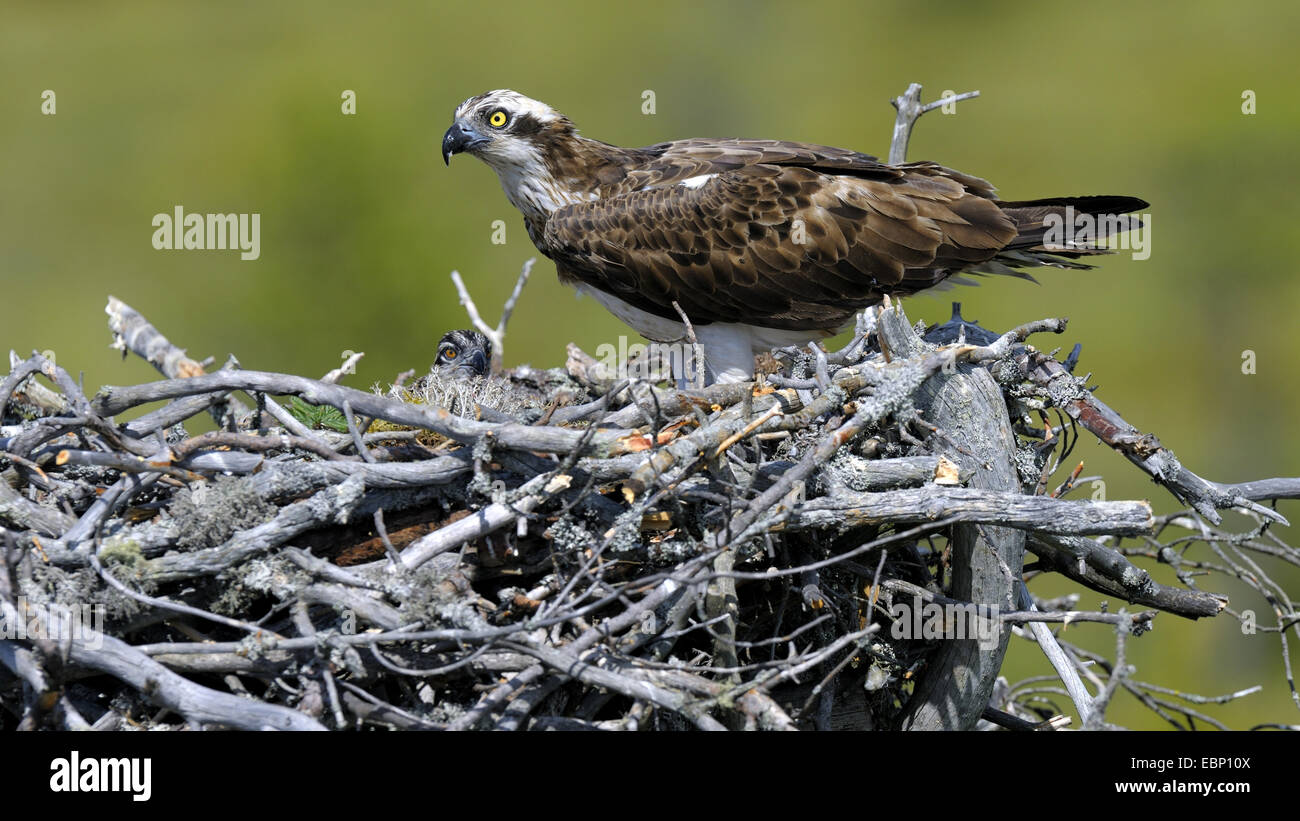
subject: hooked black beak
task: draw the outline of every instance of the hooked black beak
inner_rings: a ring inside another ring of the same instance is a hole
[[[445,164],[449,165],[450,157],[454,154],[468,150],[487,141],[486,138],[471,128],[457,121],[445,133],[442,143],[442,154]]]
[[[489,367],[489,363],[487,358],[483,351],[475,349],[469,352],[465,358],[457,365],[458,374],[464,376],[481,376],[487,374]]]

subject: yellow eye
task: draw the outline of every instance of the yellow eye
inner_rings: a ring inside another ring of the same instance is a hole
[[[495,128],[502,128],[508,123],[508,114],[503,110],[499,109],[490,113],[488,120],[489,124]]]
[[[455,359],[458,353],[455,348],[448,347],[442,351],[444,357],[448,359]]]

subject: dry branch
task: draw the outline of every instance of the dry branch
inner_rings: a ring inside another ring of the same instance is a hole
[[[796,388],[724,385],[693,392],[643,384],[611,385],[604,396],[553,409],[543,421],[480,422],[441,409],[299,376],[232,370],[104,391],[89,400],[61,370],[34,356],[0,384],[11,392],[38,372],[56,384],[63,416],[7,421],[8,482],[0,486],[0,517],[15,589],[32,594],[34,574],[102,571],[80,595],[118,594],[136,610],[165,612],[164,622],[131,616],[76,662],[161,698],[188,723],[286,727],[299,720],[274,711],[234,717],[226,702],[183,678],[205,672],[301,683],[267,703],[314,726],[547,727],[560,720],[622,728],[660,726],[797,728],[829,725],[839,694],[861,686],[852,660],[866,656],[892,695],[854,726],[967,727],[987,712],[1009,629],[991,646],[958,640],[938,644],[886,638],[882,623],[862,625],[864,590],[921,586],[928,600],[1002,609],[1001,621],[1052,642],[1042,622],[1116,621],[1116,615],[1022,609],[1013,594],[1025,539],[1043,563],[1093,589],[1188,617],[1215,615],[1224,598],[1155,584],[1131,557],[1087,536],[1143,536],[1182,520],[1155,520],[1146,502],[1071,501],[1035,494],[1045,470],[1019,471],[1005,366],[1042,356],[1025,343],[1030,334],[1064,329],[1055,319],[1031,323],[977,345],[934,344],[917,336],[899,309],[882,310],[848,349],[796,360],[773,380]],[[268,397],[290,395],[341,410],[351,432],[231,429],[191,437],[177,426],[237,389]],[[3,656],[31,682],[47,682],[41,654],[10,640]],[[416,679],[459,713],[375,689],[393,679]],[[162,425],[116,424],[113,415],[156,399],[169,400]],[[61,709],[21,714],[66,726],[119,719]],[[1290,482],[1277,480],[1237,488],[1233,498],[1290,492]],[[356,426],[358,416],[388,422],[395,445]],[[912,690],[904,673],[925,658],[925,672]],[[338,454],[343,443],[356,445],[370,460]],[[509,677],[479,697],[473,683]],[[265,615],[244,607],[270,597]]]

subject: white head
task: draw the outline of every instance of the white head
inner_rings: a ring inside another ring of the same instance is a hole
[[[508,89],[498,89],[467,99],[456,108],[453,124],[444,135],[441,148],[447,165],[452,155],[463,152],[476,156],[496,171],[511,202],[527,215],[545,215],[558,208],[588,198],[564,186],[554,158],[558,149],[577,134],[572,122],[548,105]]]

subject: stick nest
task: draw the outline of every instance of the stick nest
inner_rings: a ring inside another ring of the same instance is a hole
[[[1208,482],[1184,469],[1154,436],[1140,434],[1094,397],[1072,367],[1025,342],[1032,333],[1064,331],[1065,322],[1049,319],[996,335],[962,320],[914,329],[896,306],[867,311],[846,348],[778,350],[756,382],[677,391],[669,382],[624,378],[572,347],[566,369],[519,368],[474,380],[357,390],[326,380],[196,364],[128,306],[111,299],[109,319],[120,345],[152,361],[169,379],[87,394],[49,357],[14,358],[0,385],[0,603],[6,624],[38,628],[0,641],[0,727],[176,728],[180,727],[605,729],[1057,726],[1072,702],[1083,724],[1100,727],[1111,694],[1126,688],[1174,722],[1194,720],[1121,664],[1125,639],[1148,630],[1157,610],[1192,619],[1220,614],[1227,599],[1193,587],[1159,585],[1134,560],[1160,549],[1155,532],[1182,527],[1196,540],[1298,560],[1267,529],[1284,518],[1263,502],[1295,491],[1290,479],[1234,486]],[[1157,519],[1146,502],[1069,499],[1082,480],[1068,458],[1081,426],[1127,455],[1187,507]],[[1014,635],[1055,647],[1066,690],[1009,684],[997,674]],[[1048,623],[1093,620],[1116,632],[1116,665],[1084,668],[1085,653],[1052,638]],[[1022,582],[1050,572],[1139,607],[1111,612],[1076,612],[1077,597],[1036,600]],[[1245,512],[1253,523],[1244,534],[1216,531],[1223,507]],[[1164,554],[1182,575],[1198,567],[1186,551]],[[66,613],[84,616],[67,637]],[[216,430],[192,432],[210,417]]]

